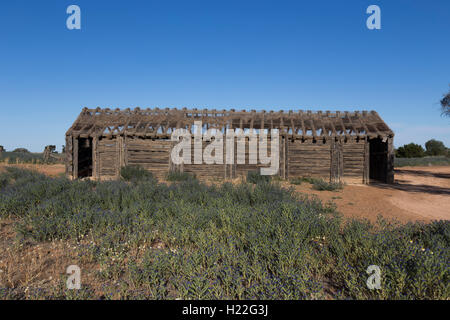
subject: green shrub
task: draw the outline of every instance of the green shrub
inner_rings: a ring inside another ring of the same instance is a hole
[[[447,149],[442,141],[434,140],[436,139],[431,139],[425,143],[426,152],[426,155],[431,156],[445,156],[447,153]]]
[[[246,181],[249,183],[256,184],[263,183],[267,183],[271,181],[271,176],[267,175],[261,175],[259,170],[255,170],[257,171],[249,171],[247,174]]]
[[[425,156],[425,152],[424,148],[420,145],[414,143],[410,143],[398,148],[395,153],[395,156],[399,158],[419,158]]]
[[[321,191],[334,191],[343,189],[343,185],[342,183],[328,182],[322,179],[314,179],[313,184],[312,182],[313,188],[313,189]]]
[[[323,204],[317,199],[298,194],[271,183],[206,185],[192,179],[173,184],[159,184],[144,179],[131,184],[123,181],[96,182],[51,178],[30,171],[8,168],[8,172],[0,173],[0,181],[9,181],[0,190],[0,216],[8,215],[18,217],[15,227],[20,236],[40,241],[93,239],[75,250],[83,257],[91,256],[101,269],[99,275],[104,285],[101,289],[101,295],[133,299],[368,299],[448,299],[450,290],[449,271],[450,221],[437,221],[430,224],[412,223],[401,225],[380,220],[376,224],[363,220],[343,221],[334,208]],[[369,290],[365,284],[369,275],[365,272],[371,264],[381,268],[381,290]],[[0,291],[0,298],[12,298],[11,290]],[[83,293],[83,298],[99,298],[89,290]],[[164,249],[148,248],[155,242],[164,244]],[[136,256],[136,250],[143,254]]]
[[[18,153],[31,153],[25,148],[17,148],[13,150],[13,152]]]
[[[413,158],[397,158],[397,156],[394,160],[394,167],[413,166],[446,166],[450,165],[450,158],[449,158],[445,156],[431,156],[433,157]]]
[[[123,180],[128,181],[134,181],[132,182],[147,180],[153,180],[153,176],[152,173],[146,170],[140,166],[126,166],[121,168],[120,173],[121,176]]]
[[[196,179],[195,175],[187,172],[169,172],[166,176],[166,180],[169,181],[175,182],[176,181],[185,181],[194,180]]]
[[[300,185],[305,181],[301,178],[294,178],[290,180],[290,184],[296,185]]]
[[[12,152],[1,152],[0,155],[0,162],[3,162],[11,164],[22,163],[42,163],[43,161],[43,154],[41,153],[34,153]]]

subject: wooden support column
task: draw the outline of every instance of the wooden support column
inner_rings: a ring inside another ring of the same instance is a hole
[[[333,138],[331,139],[331,143],[330,150],[331,154],[330,177],[330,181],[336,183],[341,182],[341,180],[343,176],[343,149],[341,144],[339,140],[335,141],[337,139]]]
[[[66,176],[70,178],[74,177],[73,176],[73,138],[70,134],[70,136],[66,136],[66,141],[65,154],[66,158],[65,160],[66,172]]]
[[[394,152],[393,137],[387,139],[388,146],[387,147],[387,159],[386,178],[386,183],[391,184],[395,183],[394,182]]]
[[[123,136],[119,136],[118,138],[119,154],[119,164],[118,168],[119,170],[118,174],[120,174],[120,172],[121,168],[125,166],[125,149],[124,138]]]
[[[73,178],[76,179],[78,178],[78,160],[79,146],[79,142],[78,137],[74,137],[73,140]]]
[[[289,144],[290,142],[287,134],[285,137],[285,171],[286,173],[285,178],[288,179],[289,179]],[[303,132],[302,133],[303,135]]]
[[[368,137],[367,135],[366,138],[364,146],[364,151],[363,178],[363,183],[365,184],[369,184],[370,182],[370,147]]]
[[[286,136],[282,135],[280,137],[279,151],[280,155],[280,167],[279,174],[282,179],[286,179]]]
[[[94,137],[92,140],[92,175],[94,179],[98,179],[99,178],[98,169],[98,137]]]

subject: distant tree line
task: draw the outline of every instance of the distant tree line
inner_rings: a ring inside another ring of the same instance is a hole
[[[406,144],[402,146],[395,150],[395,156],[399,158],[419,158],[427,156],[450,156],[449,150],[442,141],[434,140],[436,139],[431,139],[425,143],[425,150],[421,145],[413,143]]]

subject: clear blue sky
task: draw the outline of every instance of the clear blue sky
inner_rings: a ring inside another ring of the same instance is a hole
[[[411,142],[423,143],[433,137],[450,146],[450,119],[440,117],[439,100],[450,87],[450,1],[377,0],[331,1],[224,1],[140,1],[58,0],[24,1],[0,1],[0,142],[7,150],[23,146],[33,151],[42,151],[46,144],[56,144],[60,150],[66,132],[83,107],[196,107],[248,109],[377,110],[396,134],[395,146]],[[66,9],[71,3],[81,7],[82,30],[66,29]],[[366,25],[366,9],[372,3],[381,7],[381,30],[367,30]]]

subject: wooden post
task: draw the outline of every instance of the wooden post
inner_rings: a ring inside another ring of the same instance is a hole
[[[364,151],[363,178],[363,183],[365,184],[369,184],[370,182],[370,146],[369,141],[367,135],[366,138],[364,146]]]
[[[288,179],[289,179],[289,140],[287,136],[285,136],[285,173],[286,171],[285,178]]]
[[[393,136],[392,138],[388,138],[387,143],[388,143],[387,150],[387,158],[386,177],[386,183],[391,184],[395,183],[394,182],[394,153]]]
[[[98,138],[96,137],[95,136],[92,140],[92,175],[94,179],[98,179],[98,162],[97,164],[98,159],[97,154],[97,150]]]
[[[119,154],[119,174],[122,167],[125,166],[125,157],[124,142],[124,138],[123,136],[119,136],[118,138]]]
[[[330,181],[333,182],[337,183],[341,182],[344,174],[343,157],[343,148],[342,144],[340,140],[333,137],[331,140],[330,150],[331,154],[330,165]]]
[[[73,137],[71,136],[66,136],[66,143],[65,152],[66,160],[65,158],[66,172],[66,176],[72,178],[73,176]]]
[[[124,163],[124,166],[127,166],[128,164],[128,137],[126,136],[124,136],[123,141],[124,146],[123,147],[124,156],[123,154]]]
[[[76,179],[78,178],[78,162],[79,144],[79,139],[76,137],[74,137],[73,142],[73,178]]]

